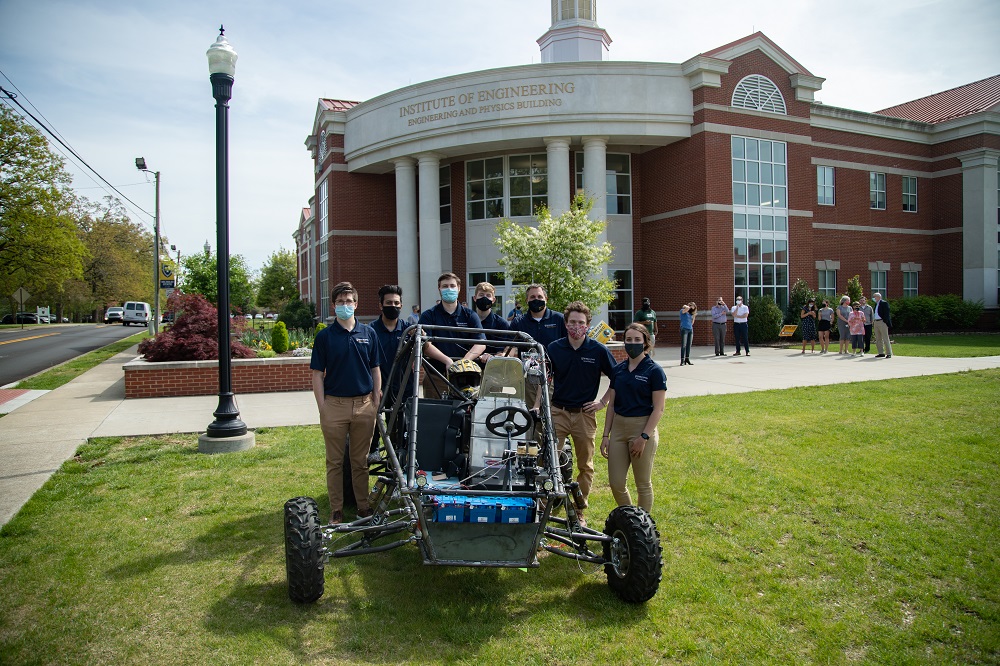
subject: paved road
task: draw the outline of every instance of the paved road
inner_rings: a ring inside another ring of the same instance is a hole
[[[0,387],[12,383],[93,350],[140,332],[141,328],[118,325],[88,324],[52,324],[54,325],[27,327],[23,329],[0,329]]]

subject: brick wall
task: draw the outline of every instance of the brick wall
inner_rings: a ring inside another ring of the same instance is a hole
[[[142,398],[211,395],[218,394],[218,361],[202,361],[155,363],[138,360],[125,364],[125,399]],[[232,386],[234,394],[296,391],[311,391],[311,374],[308,357],[300,358],[258,359],[233,359],[232,364]]]

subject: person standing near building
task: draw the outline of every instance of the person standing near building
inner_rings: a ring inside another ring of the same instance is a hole
[[[455,273],[447,272],[440,275],[438,279],[438,288],[442,301],[421,314],[418,323],[422,325],[447,326],[470,329],[469,334],[441,332],[442,336],[466,338],[477,341],[485,339],[480,318],[471,309],[458,302],[462,282]],[[468,345],[459,343],[438,341],[438,343],[426,343],[422,352],[429,360],[430,365],[444,376],[451,365],[458,359],[476,360],[485,349],[485,344],[478,342]],[[440,399],[448,390],[447,382],[435,373],[428,370],[424,372],[423,384],[424,398]]]
[[[381,314],[371,325],[378,343],[381,360],[380,369],[384,390],[388,392],[386,404],[391,406],[399,393],[400,386],[403,372],[392,375],[393,365],[396,353],[406,327],[400,317],[402,306],[402,288],[398,285],[384,285],[378,292]],[[408,383],[407,395],[412,395],[412,383]]]
[[[506,331],[510,329],[510,324],[493,310],[496,299],[495,288],[490,282],[480,282],[475,289],[474,296],[475,312],[480,319],[484,330],[501,330]],[[503,355],[505,345],[486,345],[486,350],[480,356],[478,360],[483,366],[493,355]]]
[[[873,333],[875,340],[878,353],[875,358],[892,358],[892,353],[891,343],[889,337],[889,327],[891,327],[890,307],[888,302],[883,300],[880,293],[876,292],[873,296],[874,305],[873,310]]]
[[[850,316],[852,312],[850,297],[845,295],[841,298],[836,312],[837,318],[839,341],[839,354],[848,354],[848,346],[851,340],[851,333],[849,324]]]
[[[578,473],[577,479],[586,507],[594,476],[595,437],[597,429],[596,412],[605,407],[605,402],[596,399],[602,373],[610,379],[614,375],[615,363],[612,355],[605,345],[587,336],[592,312],[583,302],[575,301],[567,305],[563,313],[568,335],[549,344],[547,350],[551,362],[554,388],[551,400],[551,411],[557,444],[568,437],[572,438]],[[581,522],[584,515],[580,512]]]
[[[864,353],[869,353],[873,329],[873,310],[872,306],[868,304],[866,297],[861,296],[859,300],[862,312],[864,313],[866,320],[865,324]]]
[[[567,332],[563,315],[547,307],[547,293],[543,285],[535,283],[528,286],[525,292],[525,297],[528,307],[528,312],[514,319],[511,325],[511,329],[526,333],[545,348],[557,339],[566,337]],[[537,402],[539,386],[530,382],[526,386],[526,404],[530,406]]]
[[[412,307],[411,314],[407,317],[406,321],[406,325],[409,326],[415,325],[418,323],[420,314],[420,305],[413,305]]]
[[[335,305],[336,318],[333,323],[318,333],[315,340],[310,364],[313,392],[319,411],[326,452],[326,477],[331,515],[330,524],[337,524],[343,521],[343,469],[347,437],[356,442],[370,442],[374,433],[377,408],[381,392],[380,351],[374,329],[354,318],[358,302],[357,290],[348,282],[340,282],[332,289],[330,301]],[[350,464],[353,487],[358,503],[358,517],[371,516],[371,508],[367,505],[368,489],[367,445],[351,449]]]
[[[612,405],[606,416],[600,452],[608,461],[609,484],[618,507],[633,504],[627,486],[627,472],[631,466],[638,495],[638,505],[646,511],[651,512],[654,497],[651,476],[658,439],[657,425],[663,413],[667,386],[665,371],[647,355],[650,344],[647,329],[640,324],[632,323],[625,329],[624,342],[628,358],[616,366],[609,389],[602,398],[604,404]]]
[[[693,327],[697,312],[696,304],[692,302],[682,306],[679,312],[681,344],[680,351],[681,358],[680,365],[692,365],[689,358],[693,337]]]
[[[641,309],[634,313],[633,322],[641,323],[645,325],[650,334],[652,347],[650,352],[650,356],[655,358],[655,353],[656,335],[658,334],[656,313],[651,309],[650,298],[644,297],[641,303]]]
[[[508,313],[506,319],[508,323],[512,323],[515,319],[523,315],[523,313],[520,302],[515,299],[514,306]]]
[[[829,301],[825,299],[821,302],[823,307],[819,310],[817,319],[818,335],[821,348],[821,354],[827,353],[830,343],[830,333],[835,312],[829,305]]]
[[[810,298],[807,304],[803,306],[800,315],[800,329],[802,340],[802,349],[801,353],[805,354],[805,346],[807,342],[811,342],[811,353],[815,352],[815,344],[818,339],[816,320],[818,314],[816,308],[814,298]]]
[[[711,310],[713,339],[715,346],[715,356],[725,356],[724,348],[725,342],[727,319],[729,312],[729,308],[721,295]]]
[[[852,311],[849,317],[849,331],[851,336],[852,348],[852,354],[864,356],[864,325],[865,317],[859,302],[855,301],[852,305]]]
[[[743,296],[736,296],[736,304],[730,309],[733,315],[736,350],[733,356],[740,356],[740,346],[742,345],[745,351],[745,355],[749,357],[749,332],[748,319],[750,312],[749,307],[744,304]]]

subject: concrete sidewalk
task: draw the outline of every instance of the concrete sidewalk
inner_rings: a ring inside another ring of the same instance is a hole
[[[122,365],[137,355],[134,347],[115,356],[63,386],[28,402],[0,419],[0,524],[6,523],[44,482],[91,437],[149,435],[204,432],[218,403],[217,396],[162,398],[125,400]],[[798,349],[754,348],[750,356],[715,357],[711,347],[692,348],[692,365],[680,367],[678,348],[657,348],[655,360],[665,367],[668,379],[668,398],[754,391],[948,373],[1000,367],[1000,356],[962,359],[899,357],[888,359],[860,358],[835,354],[800,354]],[[311,391],[237,395],[241,417],[250,428],[318,424],[318,413]]]

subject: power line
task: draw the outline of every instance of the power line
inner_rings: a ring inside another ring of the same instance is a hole
[[[42,129],[67,150],[81,163],[122,198],[130,203],[139,211],[152,218],[154,216],[126,196],[85,161],[79,154],[63,141],[61,137],[33,114],[17,100],[18,95],[5,89],[0,86],[0,93],[4,94],[26,114]],[[7,78],[5,74],[3,78]]]

